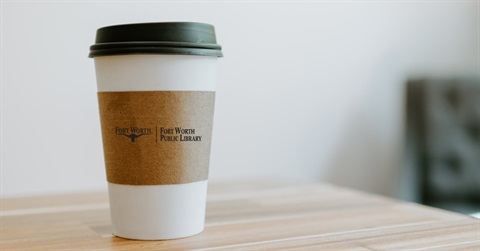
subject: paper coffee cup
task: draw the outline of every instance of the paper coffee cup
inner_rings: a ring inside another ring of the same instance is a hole
[[[108,183],[113,234],[117,236],[132,239],[152,240],[171,239],[192,236],[204,230],[207,183],[214,107],[217,58],[222,56],[221,47],[217,45],[213,26],[201,23],[181,22],[170,23],[144,23],[110,26],[98,29],[95,44],[90,47],[90,55],[95,61],[100,115],[106,171]]]

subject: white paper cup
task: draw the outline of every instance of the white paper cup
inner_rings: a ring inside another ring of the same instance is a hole
[[[196,23],[150,23],[107,27],[97,31],[97,40],[91,51],[90,57],[94,57],[99,97],[101,102],[101,95],[107,94],[141,92],[215,92],[217,58],[221,56],[220,47],[213,48],[212,41],[203,42],[206,46],[194,41],[186,41],[192,43],[189,47],[175,47],[175,42],[186,43],[180,39],[198,39],[198,34],[181,34],[175,38],[175,29],[185,33],[205,32],[205,27],[213,32],[213,26]],[[207,179],[192,178],[179,178],[180,182],[168,182],[173,179],[157,179],[141,185],[142,179],[137,179],[134,184],[124,184],[122,177],[120,182],[112,182],[108,183],[113,234],[124,238],[146,240],[158,240],[188,237],[202,232],[204,228],[207,187]],[[120,144],[135,146],[137,151],[142,151],[141,143],[151,140],[150,148],[162,144],[169,153],[178,159],[178,150],[187,152],[192,148],[193,154],[209,154],[210,142],[202,143],[208,145],[208,152],[195,150],[197,142],[168,142],[158,141],[159,130],[161,119],[168,115],[157,114],[160,122],[155,121],[155,145],[153,145],[153,132],[149,135],[130,140],[119,135],[117,143],[107,142],[106,133],[112,134],[114,129],[105,125],[105,117],[110,115],[101,108],[102,130],[107,171],[107,178],[116,167],[111,163],[118,163],[115,155],[122,159],[121,151],[128,148],[116,147]],[[152,167],[152,176],[164,174],[159,172],[169,172],[168,160],[159,164],[164,166]],[[125,33],[125,28],[131,32],[133,38],[127,38],[114,34]],[[184,170],[174,178],[188,172],[187,168],[196,168],[182,162]],[[130,167],[133,173],[137,168],[136,164],[122,165],[123,170]],[[169,151],[167,144],[176,144],[181,147]],[[114,39],[126,41],[124,47],[115,44]],[[139,46],[133,48],[131,44],[138,40],[142,41]],[[156,159],[169,158],[163,151]],[[144,46],[157,41],[156,47]],[[146,153],[157,154],[150,149],[145,149]],[[169,39],[166,46],[161,38]],[[133,123],[117,119],[119,123]],[[139,30],[148,34],[135,34]],[[211,132],[211,128],[203,128],[203,130]],[[209,156],[197,156],[208,160]],[[108,34],[108,29],[112,29],[113,34]],[[128,180],[136,180],[131,177],[124,177]],[[194,31],[198,27],[202,27],[201,31]],[[159,180],[161,184],[150,184]],[[202,34],[208,38],[212,34]],[[159,32],[174,34],[155,34]],[[141,116],[132,121],[141,120]],[[108,35],[98,34],[102,31]],[[139,154],[139,158],[147,154]],[[141,158],[138,163],[143,164]],[[178,40],[172,43],[173,38]],[[109,40],[109,36],[115,38]]]

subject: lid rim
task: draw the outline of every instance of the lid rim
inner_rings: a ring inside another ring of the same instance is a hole
[[[223,53],[219,50],[215,50],[202,48],[185,48],[163,47],[131,47],[129,48],[116,48],[110,49],[92,50],[89,55],[90,58],[105,56],[118,56],[122,55],[143,54],[154,54],[177,55],[193,55],[202,56],[223,57]]]
[[[170,47],[191,48],[200,48],[217,49],[221,50],[221,46],[217,44],[207,43],[199,43],[181,42],[159,41],[134,41],[132,42],[120,42],[98,43],[91,46],[90,47],[91,50],[105,49],[114,48],[140,47]]]

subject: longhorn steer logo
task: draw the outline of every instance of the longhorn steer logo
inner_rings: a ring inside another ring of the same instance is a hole
[[[126,134],[122,134],[125,136],[131,139],[131,142],[135,142],[135,139],[143,135],[143,134],[138,135],[132,134],[128,135]]]
[[[129,138],[131,143],[135,143],[139,137],[152,134],[152,129],[150,128],[131,126],[133,127],[115,127],[115,134],[124,136]]]

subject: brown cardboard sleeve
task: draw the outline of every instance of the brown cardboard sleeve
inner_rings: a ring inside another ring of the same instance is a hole
[[[208,173],[214,106],[215,92],[207,91],[139,91],[137,92],[99,92],[98,96],[107,179],[111,183],[134,185],[180,184],[204,180],[208,179]]]

